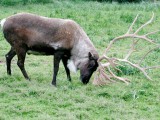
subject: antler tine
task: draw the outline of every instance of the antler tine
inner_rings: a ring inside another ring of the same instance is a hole
[[[118,40],[126,38],[137,38],[142,39],[149,42],[153,44],[155,44],[154,40],[152,40],[146,37],[146,35],[142,35],[130,34],[125,34],[121,36],[115,38],[111,41],[110,42],[108,46],[105,51],[105,53],[106,55],[108,51],[109,51],[113,44],[114,43]]]
[[[129,36],[127,35],[123,35],[118,37],[117,37],[110,41],[109,45],[108,46],[105,51],[105,54],[107,54],[107,53],[112,46],[114,42],[115,43],[117,40],[127,38]]]
[[[146,56],[154,50],[158,48],[160,48],[160,44],[159,46],[157,46],[150,50],[145,54],[144,55],[140,60],[138,64],[140,65],[142,62],[146,57]]]
[[[126,78],[122,78],[115,75],[111,70],[109,66],[107,68],[110,74],[115,78],[126,83],[128,85],[129,84],[127,79]]]
[[[135,33],[133,34],[136,34],[143,28],[149,24],[152,23],[154,16],[154,12],[152,12],[152,16],[150,20],[137,29]]]
[[[98,68],[98,71],[95,75],[95,77],[93,83],[95,85],[101,85],[99,86],[112,82],[116,82],[112,80],[111,81],[111,77],[109,75],[105,74],[105,72],[103,68]]]
[[[158,31],[154,31],[146,34],[143,36],[146,36],[154,34],[158,32],[160,32],[160,30],[156,30]]]
[[[160,68],[160,66],[153,66],[145,68],[144,67],[145,70],[149,69]]]
[[[118,61],[127,63],[134,67],[138,69],[145,75],[147,79],[152,80],[147,74],[144,68],[140,67],[139,64],[135,64],[127,60],[123,59],[117,59]]]
[[[135,47],[135,46],[139,40],[136,40],[135,42],[134,38],[130,49],[128,53],[124,59],[127,60],[134,51]]]
[[[148,38],[144,35],[139,36],[141,35],[134,35],[136,36],[132,36],[136,38],[142,39],[153,44],[156,44],[154,40]]]
[[[126,33],[127,34],[129,34],[131,31],[133,27],[133,26],[137,20],[137,19],[139,15],[138,13],[131,25]]]

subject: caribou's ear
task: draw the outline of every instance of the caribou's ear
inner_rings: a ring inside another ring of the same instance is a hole
[[[93,57],[92,53],[89,52],[88,54],[89,60],[93,60],[94,57]]]

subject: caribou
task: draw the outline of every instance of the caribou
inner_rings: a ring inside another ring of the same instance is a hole
[[[6,59],[7,70],[7,74],[11,76],[11,60],[16,54],[18,58],[17,64],[26,80],[30,80],[27,73],[25,69],[24,63],[25,61],[26,53],[31,54],[52,55],[54,56],[54,70],[53,74],[52,85],[56,86],[56,80],[57,74],[59,70],[59,64],[61,60],[62,60],[67,76],[68,80],[71,82],[70,71],[75,72],[80,69],[80,78],[83,84],[87,84],[89,81],[94,71],[96,71],[98,64],[97,59],[98,61],[99,56],[96,49],[91,41],[87,35],[81,27],[75,21],[68,19],[51,18],[39,16],[34,14],[26,13],[18,13],[2,20],[1,25],[4,37],[11,46],[10,51],[5,55]]]

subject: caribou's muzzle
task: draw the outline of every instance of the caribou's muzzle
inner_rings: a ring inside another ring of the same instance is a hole
[[[80,78],[83,84],[87,84],[89,81],[92,75],[93,74],[88,74],[90,75],[81,75],[81,77]]]

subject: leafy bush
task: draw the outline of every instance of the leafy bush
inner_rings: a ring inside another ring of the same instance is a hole
[[[18,4],[23,4],[24,5],[28,3],[41,3],[45,4],[46,3],[50,3],[54,1],[52,0],[0,0],[0,4],[3,5],[10,6]],[[105,2],[115,2],[122,3],[126,3],[129,2],[127,3],[137,2],[148,1],[146,0],[80,0],[83,1],[90,1]],[[81,1],[79,0],[69,0],[72,1]]]
[[[137,2],[141,2],[146,0],[89,0],[87,1],[92,1],[105,2],[115,2],[113,1],[120,3],[126,3],[129,2],[127,3]]]
[[[22,1],[20,0],[13,0],[15,1],[11,0],[0,0],[0,4],[3,5],[7,5],[11,6],[16,4]]]
[[[127,2],[131,2],[129,3],[134,2],[142,2],[142,0],[117,0],[117,2],[122,3]]]
[[[42,4],[47,3],[49,3],[53,1],[51,0],[0,0],[0,4],[3,5],[10,6],[18,4],[24,4],[24,5],[28,3],[44,3]]]

